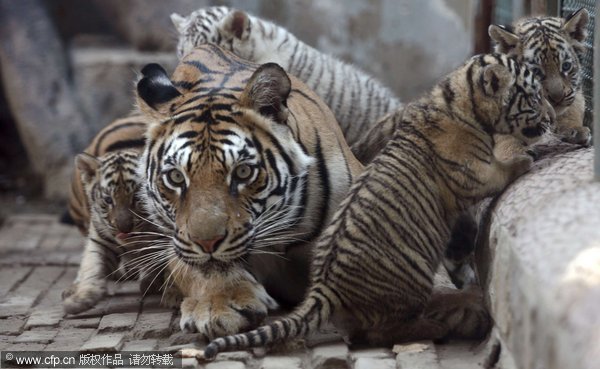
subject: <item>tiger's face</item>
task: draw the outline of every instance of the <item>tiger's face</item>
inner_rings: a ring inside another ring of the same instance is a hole
[[[586,38],[586,28],[589,16],[586,10],[582,8],[568,18],[547,17],[529,18],[522,20],[515,25],[514,29],[492,25],[489,30],[491,38],[497,42],[497,51],[514,56],[523,63],[541,80],[547,97],[558,115],[562,114],[575,101],[575,97],[581,88],[581,68],[578,55],[583,49],[581,42]]]
[[[140,214],[139,203],[136,198],[138,183],[136,171],[139,154],[132,151],[118,151],[109,153],[98,158],[85,153],[79,154],[76,158],[76,165],[81,174],[82,182],[89,202],[91,220],[95,225],[96,230],[103,236],[115,240],[120,244],[124,244],[129,234],[139,228],[140,220],[136,214]]]
[[[140,163],[140,173],[145,179],[143,190],[147,197],[146,209],[161,228],[170,230],[173,246],[178,257],[186,263],[209,269],[213,267],[224,268],[254,253],[260,253],[266,242],[271,246],[273,234],[284,230],[283,225],[290,225],[298,221],[302,206],[299,201],[312,159],[294,139],[286,122],[287,116],[286,99],[290,91],[289,79],[283,70],[275,64],[266,64],[259,68],[250,79],[239,98],[229,91],[202,94],[192,92],[181,94],[171,85],[164,85],[168,79],[163,70],[147,71],[145,79],[151,81],[144,85],[144,78],[138,85],[138,93],[143,104],[148,108],[160,89],[169,89],[177,102],[173,115],[152,126],[147,134],[148,143]]]
[[[495,133],[512,135],[527,145],[538,140],[554,120],[554,111],[545,97],[541,83],[527,67],[514,59],[503,54],[488,54],[475,56],[466,65],[466,72],[473,86],[478,86],[478,88],[470,87],[472,96],[471,101],[475,102],[474,107],[475,119],[481,122],[491,122],[487,129]]]
[[[177,54],[180,59],[196,47],[208,43],[215,44],[227,50],[234,52],[245,59],[252,60],[252,48],[256,46],[251,43],[247,42],[250,36],[251,28],[251,23],[248,15],[244,12],[236,10],[223,6],[216,6],[199,9],[191,13],[186,17],[173,13],[170,18],[179,34],[177,49]]]

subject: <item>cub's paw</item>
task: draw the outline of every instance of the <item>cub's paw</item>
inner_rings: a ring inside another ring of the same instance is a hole
[[[210,340],[223,336],[233,334],[253,328],[259,325],[265,318],[269,309],[277,308],[276,302],[267,294],[262,285],[248,282],[213,293],[207,295],[197,299],[185,297],[181,305],[181,315],[180,326],[183,331],[189,333],[198,332]]]
[[[592,136],[590,129],[582,126],[582,127],[569,128],[559,131],[558,135],[562,141],[587,147],[591,144]]]
[[[533,163],[533,158],[528,155],[518,155],[511,160],[510,165],[512,169],[512,176],[513,180],[519,177],[525,173],[529,171]]]
[[[107,291],[104,283],[90,283],[84,284],[78,283],[74,283],[67,289],[62,292],[63,307],[64,311],[69,314],[76,314],[82,312],[91,308],[103,298]]]

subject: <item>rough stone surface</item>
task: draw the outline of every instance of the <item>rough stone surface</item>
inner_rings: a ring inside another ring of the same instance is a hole
[[[216,362],[205,365],[205,369],[245,369],[246,367],[244,363],[235,361],[223,361],[219,362]]]
[[[138,316],[137,311],[132,313],[116,313],[103,316],[101,320],[98,328],[100,332],[109,332],[129,329],[134,326]]]
[[[480,238],[481,243],[479,259],[484,281],[489,289],[489,300],[504,350],[511,352],[517,367],[524,369],[535,368],[556,369],[563,368],[598,369],[600,346],[600,316],[597,309],[600,304],[600,209],[600,182],[593,182],[592,164],[593,152],[591,148],[549,155],[537,162],[530,173],[517,180],[482,216],[489,233]]]
[[[259,369],[302,369],[302,361],[300,358],[292,357],[265,357],[260,365]]]
[[[356,360],[354,368],[357,369],[396,369],[396,361],[393,359],[381,359],[373,358],[363,357]]]
[[[347,346],[341,342],[336,344],[330,344],[318,346],[313,349],[311,353],[311,367],[317,369],[342,369],[349,368],[349,351]]]
[[[395,346],[393,351],[397,353],[396,358],[396,365],[397,369],[440,369],[437,358],[437,354],[435,351],[434,345],[430,343],[426,344],[420,343],[415,344],[399,345]]]
[[[121,332],[116,333],[100,334],[95,335],[88,340],[80,349],[82,351],[111,351],[111,352],[120,350],[123,344],[123,341],[125,337],[125,333]]]

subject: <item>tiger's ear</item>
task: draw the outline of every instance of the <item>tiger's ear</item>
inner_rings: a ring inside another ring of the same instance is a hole
[[[169,16],[175,28],[181,36],[182,35],[183,35],[188,27],[189,23],[187,19],[187,18],[182,16],[177,13],[173,13]]]
[[[163,119],[167,117],[171,111],[174,104],[182,95],[175,87],[169,78],[165,70],[159,64],[153,63],[145,66],[141,71],[142,77],[137,84],[137,100],[140,110],[147,115],[156,119]]]
[[[287,99],[291,90],[291,82],[287,74],[282,67],[275,63],[267,63],[260,66],[251,77],[244,90],[240,98],[240,105],[244,107],[253,109],[260,114],[273,120],[279,123],[284,123],[287,119],[288,114],[287,105]]]
[[[95,177],[97,172],[100,167],[101,163],[99,159],[89,154],[85,153],[79,153],[75,158],[75,165],[79,170],[81,174],[81,178],[84,183],[88,183]]]
[[[240,40],[247,40],[250,35],[250,20],[248,14],[242,11],[238,10],[233,10],[221,21],[220,26],[221,31],[234,37]]]
[[[497,43],[497,52],[506,53],[517,46],[519,42],[519,37],[514,33],[510,31],[507,27],[498,25],[490,25],[488,29],[488,33],[491,39]]]
[[[504,93],[507,89],[513,85],[514,81],[514,77],[508,68],[500,64],[492,64],[484,67],[482,71],[481,80],[480,78],[481,87],[487,96],[498,96]]]
[[[587,30],[586,28],[589,21],[589,13],[585,8],[581,8],[570,15],[565,19],[565,23],[562,28],[573,40],[580,42],[584,40],[587,36]]]

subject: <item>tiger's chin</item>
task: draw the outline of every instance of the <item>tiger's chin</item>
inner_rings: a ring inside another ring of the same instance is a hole
[[[201,260],[197,259],[189,258],[177,253],[178,259],[190,266],[196,270],[200,271],[203,275],[208,276],[215,274],[225,274],[230,271],[238,268],[242,264],[242,260],[238,258],[233,260],[219,260],[212,256],[208,256],[208,257]]]

